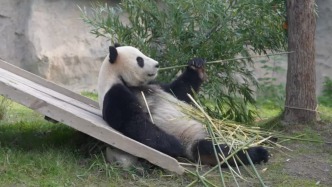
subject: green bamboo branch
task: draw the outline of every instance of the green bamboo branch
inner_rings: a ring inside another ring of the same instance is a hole
[[[266,186],[263,181],[261,177],[255,167],[247,151],[245,151],[246,156],[255,173],[259,180],[262,186],[265,187]]]
[[[216,64],[225,62],[229,61],[233,61],[240,60],[256,58],[265,57],[275,56],[287,54],[293,53],[295,51],[290,51],[292,52],[287,52],[275,53],[271,54],[261,55],[246,57],[233,58],[229,59],[219,60],[206,62],[205,64]],[[164,71],[162,70],[174,69],[186,67],[188,65],[176,65],[178,66],[174,66],[161,68],[158,70]]]

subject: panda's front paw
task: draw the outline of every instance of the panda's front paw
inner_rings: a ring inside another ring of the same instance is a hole
[[[204,60],[206,59],[200,58],[194,58],[192,59],[188,62],[188,66],[194,68],[192,69],[197,69],[195,68],[199,69],[203,68],[206,61]]]
[[[188,68],[193,70],[197,72],[200,79],[204,81],[207,77],[204,69],[205,59],[199,58],[194,58],[188,62]]]

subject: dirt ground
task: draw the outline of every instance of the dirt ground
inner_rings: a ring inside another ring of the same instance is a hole
[[[284,156],[281,160],[284,164],[283,172],[300,179],[308,179],[315,180],[317,185],[332,186],[332,139],[331,141],[332,133],[332,124],[319,123],[314,126],[312,130],[314,133],[317,132],[316,138],[320,139],[326,143],[316,143],[304,141],[297,141],[295,142],[291,141],[285,145],[294,151],[287,152],[288,156]],[[304,127],[296,127],[288,133],[293,134],[302,131]]]

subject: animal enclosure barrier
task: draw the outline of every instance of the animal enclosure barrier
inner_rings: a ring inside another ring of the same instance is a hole
[[[152,163],[160,167],[176,173],[181,174],[184,172],[184,168],[173,158],[142,144],[123,135],[112,129],[102,118],[97,102],[73,92],[53,83],[8,63],[0,59],[0,94],[12,100],[60,122],[106,143],[133,155],[147,160]]]

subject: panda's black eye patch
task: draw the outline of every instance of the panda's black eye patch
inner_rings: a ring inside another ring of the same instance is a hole
[[[144,67],[144,59],[141,57],[137,57],[136,59],[139,66],[142,68]]]

